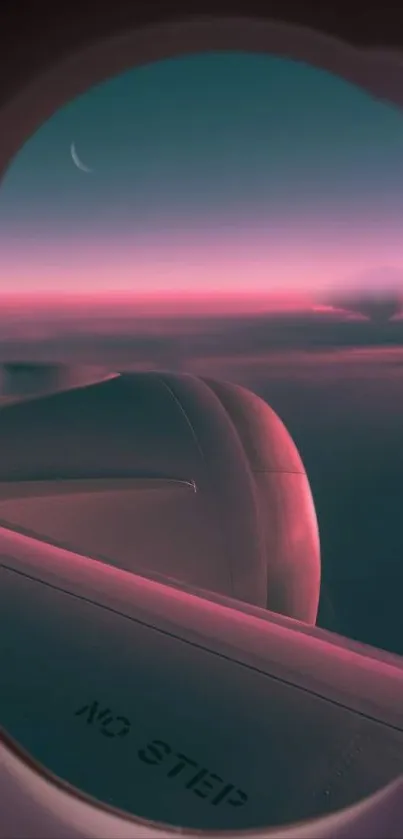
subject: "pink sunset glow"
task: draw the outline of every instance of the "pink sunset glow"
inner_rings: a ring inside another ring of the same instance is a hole
[[[396,275],[401,271],[403,277],[403,244],[393,236],[383,237],[381,243],[370,238],[338,242],[336,237],[319,238],[315,244],[292,236],[285,241],[251,233],[244,237],[223,231],[222,237],[199,237],[197,242],[187,237],[181,242],[177,236],[143,242],[94,239],[52,241],[48,243],[34,239],[8,240],[2,256],[0,294],[3,304],[14,299],[36,299],[40,302],[65,299],[83,302],[95,296],[99,305],[104,301],[126,302],[141,307],[172,307],[187,310],[201,305],[208,310],[226,308],[237,311],[239,306],[255,309],[299,308],[321,302],[326,294],[360,285],[359,276],[364,275],[367,288],[367,276],[374,266],[392,264]]]

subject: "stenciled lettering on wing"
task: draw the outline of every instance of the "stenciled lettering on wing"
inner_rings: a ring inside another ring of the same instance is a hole
[[[207,767],[200,764],[195,758],[176,750],[170,743],[159,739],[155,739],[137,750],[137,756],[144,766],[153,767],[162,772],[167,779],[179,783],[184,789],[215,806],[225,803],[233,807],[243,806],[248,800],[248,795],[241,789],[234,784],[230,783]],[[95,727],[105,738],[124,738],[132,732],[132,723],[126,716],[114,713],[109,707],[104,707],[97,701],[86,702],[74,712],[75,716],[83,718],[87,724]]]

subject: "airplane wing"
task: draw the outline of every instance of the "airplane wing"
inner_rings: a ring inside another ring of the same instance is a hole
[[[0,698],[0,716],[3,728],[1,780],[2,837],[67,836],[166,836],[204,831],[252,831],[250,836],[397,837],[403,836],[403,665],[401,659],[372,650],[251,605],[146,578],[63,549],[8,528],[0,528],[0,672],[6,675]],[[37,764],[18,751],[21,747]]]

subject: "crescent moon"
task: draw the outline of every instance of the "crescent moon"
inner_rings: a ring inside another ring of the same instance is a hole
[[[91,173],[93,170],[85,165],[80,159],[77,153],[74,142],[72,142],[70,148],[70,152],[73,162],[78,169],[86,173]]]

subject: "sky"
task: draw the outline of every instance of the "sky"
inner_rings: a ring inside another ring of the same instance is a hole
[[[376,291],[399,284],[403,275],[403,112],[331,74],[298,62],[270,56],[241,53],[210,53],[166,60],[136,68],[96,86],[61,109],[30,138],[11,163],[0,188],[0,294],[22,293],[26,295],[57,294],[158,296],[268,296],[273,300],[322,300],[331,292],[350,288]],[[73,140],[80,159],[92,172],[77,169],[69,152]]]

